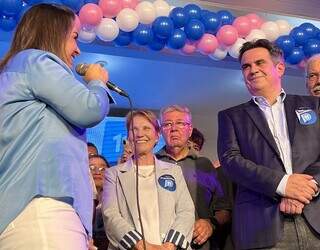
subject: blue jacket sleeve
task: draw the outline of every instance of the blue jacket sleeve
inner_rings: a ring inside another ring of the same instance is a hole
[[[66,120],[73,125],[80,127],[92,127],[104,119],[109,110],[109,103],[108,92],[101,81],[93,81],[85,85],[76,79],[71,71],[59,58],[52,54],[48,53],[42,53],[37,56],[31,58],[26,67],[26,76],[31,88],[33,95],[40,100],[48,105]]]

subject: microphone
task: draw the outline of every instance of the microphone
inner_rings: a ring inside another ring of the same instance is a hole
[[[129,96],[124,90],[120,88],[116,85],[110,81],[109,81],[107,82],[106,83],[107,87],[111,90],[116,92],[121,95],[125,97],[129,97]],[[81,64],[76,65],[75,70],[79,75],[84,76],[86,73],[89,67],[89,64],[83,63],[79,63]]]

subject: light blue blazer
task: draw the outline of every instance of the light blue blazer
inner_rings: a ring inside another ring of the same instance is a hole
[[[107,88],[99,81],[93,81],[86,85],[77,80],[68,66],[59,58],[53,54],[41,50],[29,49],[20,52],[11,59],[4,70],[0,74],[0,228],[0,234],[7,226],[27,205],[35,196],[44,196],[58,198],[67,201],[74,207],[87,231],[91,233],[92,221],[92,192],[89,177],[85,128],[93,126],[104,119],[109,110],[109,104]]]
[[[135,190],[136,190],[136,178],[131,158],[129,161],[106,170],[103,192],[103,214],[106,233],[110,242],[109,249],[131,249],[142,237],[141,233],[137,229],[139,224]],[[179,166],[161,161],[155,158],[155,173],[158,193],[160,232],[160,238],[165,242],[171,242],[180,248],[187,249],[192,238],[194,219],[194,205],[185,182],[182,172]],[[163,181],[169,176],[172,181],[172,176],[176,187],[174,190],[170,188],[170,179],[167,187]]]

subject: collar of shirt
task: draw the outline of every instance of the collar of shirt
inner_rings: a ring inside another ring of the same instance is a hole
[[[252,99],[256,105],[260,107],[262,109],[266,108],[271,106],[268,102],[266,98],[263,96],[252,96]],[[275,103],[279,103],[279,102],[283,103],[286,97],[286,93],[285,93],[284,89],[281,89],[281,90],[278,97],[277,98],[277,102]]]
[[[161,150],[156,153],[157,155],[158,156],[162,158],[163,157],[167,157],[173,160],[174,160],[171,155],[166,152],[165,147],[165,145]],[[198,156],[197,152],[193,149],[189,149],[189,151],[187,155],[187,156],[182,159],[178,160],[179,161],[183,160],[187,158],[191,158],[194,159],[198,158]]]

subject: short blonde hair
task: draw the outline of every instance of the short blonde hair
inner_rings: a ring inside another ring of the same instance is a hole
[[[128,132],[129,132],[131,124],[133,118],[137,116],[141,116],[147,119],[154,127],[156,132],[158,133],[160,132],[160,128],[158,120],[156,116],[152,111],[146,110],[136,110],[131,113],[131,112],[128,113],[126,117],[126,127]]]

